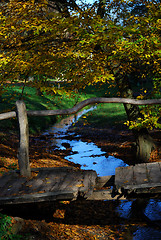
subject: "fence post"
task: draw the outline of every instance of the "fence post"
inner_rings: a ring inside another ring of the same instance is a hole
[[[29,134],[28,123],[26,107],[24,102],[20,100],[16,101],[17,112],[17,116],[19,125],[19,145],[18,156],[18,160],[20,172],[21,175],[26,177],[30,177],[31,175],[31,171],[29,163]]]

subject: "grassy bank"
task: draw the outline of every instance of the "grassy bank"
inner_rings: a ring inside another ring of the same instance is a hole
[[[23,95],[23,99],[25,103],[28,110],[39,110],[62,109],[71,108],[77,103],[85,99],[93,97],[108,97],[115,94],[116,90],[114,88],[110,94],[107,84],[106,89],[104,86],[100,87],[96,86],[91,86],[83,90],[76,93],[75,92],[69,93],[60,90],[58,93],[52,95],[44,93],[40,95],[35,88],[26,87]],[[93,124],[98,125],[103,127],[107,124],[119,123],[121,119],[121,121],[125,121],[126,119],[125,113],[122,104],[99,104],[96,110],[92,112],[87,115],[87,122]],[[15,102],[20,98],[22,91],[22,87],[12,86],[7,88],[5,93],[2,95],[0,105],[0,112],[7,112],[11,111],[16,110]],[[49,126],[62,118],[62,116],[51,116],[49,117],[29,117],[29,121],[30,133],[37,133],[49,127]],[[14,131],[17,127],[17,123],[15,119],[4,120],[0,121],[0,127],[1,131],[5,130],[10,131]]]
[[[101,104],[97,105],[97,108],[91,112],[89,112],[83,120],[84,124],[92,125],[93,126],[99,128],[114,127],[118,127],[123,124],[127,119],[123,104],[116,104],[110,103],[108,104]],[[79,120],[82,121],[82,119]]]

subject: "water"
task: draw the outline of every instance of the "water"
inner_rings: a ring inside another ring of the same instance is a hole
[[[120,159],[116,158],[112,156],[107,157],[105,156],[106,152],[104,152],[93,143],[91,141],[90,143],[80,140],[79,135],[75,136],[74,133],[67,133],[68,128],[84,114],[94,109],[93,108],[86,110],[81,112],[77,115],[73,115],[67,118],[62,120],[61,122],[56,124],[46,132],[43,134],[53,134],[52,145],[58,149],[62,149],[71,148],[71,154],[65,158],[68,160],[81,165],[81,169],[89,170],[90,169],[95,170],[99,176],[115,175],[115,168],[122,166],[128,166]],[[150,227],[138,226],[136,230],[132,233],[133,237],[129,239],[138,240],[150,240],[152,239],[157,240],[161,240],[161,230]],[[144,212],[149,219],[153,221],[157,221],[161,224],[161,200],[149,200]],[[116,210],[119,214],[121,218],[129,219],[132,201],[120,201],[120,203]],[[70,134],[72,140],[68,140],[69,138],[69,134]]]
[[[67,133],[67,131],[72,124],[77,121],[80,117],[88,112],[93,110],[93,106],[92,108],[80,112],[76,115],[72,115],[69,117],[56,124],[46,132],[43,134],[54,134],[53,140],[52,141],[52,145],[57,147],[57,149],[62,149],[60,150],[66,149],[66,145],[67,147],[72,149],[72,153],[68,156],[65,158],[68,160],[81,165],[81,169],[88,170],[95,170],[99,176],[115,175],[115,168],[117,167],[121,167],[128,166],[120,159],[110,156],[107,159],[105,156],[106,152],[104,152],[93,143],[84,142],[80,140],[78,134],[77,136],[73,136],[72,140],[69,140],[64,137],[67,137],[72,136],[73,133]]]

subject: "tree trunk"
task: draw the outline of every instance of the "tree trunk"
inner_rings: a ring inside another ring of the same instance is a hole
[[[145,128],[141,128],[143,129],[135,129],[134,128],[133,133],[135,137],[136,145],[136,161],[141,163],[144,162],[148,162],[149,159],[152,151],[156,148],[154,141],[150,135],[148,130]],[[113,71],[113,72],[115,76],[116,83],[118,87],[121,97],[126,98],[133,98],[133,93],[128,77],[126,73],[122,71],[121,66],[117,66]],[[125,112],[126,110],[127,116],[129,121],[136,121],[138,117],[139,117],[141,116],[138,105],[124,104]]]
[[[145,128],[143,128],[135,132],[136,146],[136,157],[138,162],[147,162],[150,158],[151,153],[156,147],[156,146],[153,139],[150,135],[147,129]]]

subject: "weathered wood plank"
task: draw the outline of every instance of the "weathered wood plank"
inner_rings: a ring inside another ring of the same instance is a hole
[[[161,172],[161,162],[158,162],[160,170]]]
[[[0,194],[0,196],[7,196],[18,195],[22,194],[22,191],[21,190],[24,183],[26,183],[26,178],[14,178],[16,179],[11,178],[10,182],[4,187]]]
[[[147,165],[146,163],[144,164],[138,164],[133,167],[134,172],[133,175],[133,183],[134,185],[138,185],[142,184],[147,183],[149,182],[149,178],[147,169]]]
[[[2,187],[0,187],[0,196],[10,195],[14,193],[17,189],[17,187],[21,188],[21,184],[18,184],[18,182],[22,183],[26,181],[26,178],[20,178],[18,174],[14,173],[15,174],[7,173],[9,174],[5,174],[5,175],[0,178],[0,186],[1,184],[1,179],[2,177]],[[6,182],[5,180],[6,177]]]
[[[112,195],[112,190],[110,189],[106,189],[108,190],[99,190],[95,191],[90,195],[87,197],[87,200],[114,200],[118,199],[118,197],[118,196],[117,194],[114,198]],[[127,199],[123,196],[122,195],[119,199],[120,200],[125,200]]]
[[[61,182],[65,180],[64,179],[67,173],[65,172],[54,172],[52,173],[51,171],[49,172],[45,174],[44,173],[44,178],[41,178],[43,182],[41,186],[42,190],[47,191],[45,192],[50,191],[56,191],[60,190],[59,187]],[[40,176],[43,177],[43,175]]]
[[[4,197],[0,197],[0,203],[1,205],[6,204],[12,204],[25,203],[40,202],[47,201],[64,200],[75,200],[77,196],[78,195],[74,192],[65,191],[61,192],[60,191],[58,192],[53,192],[30,194],[26,194],[19,196]]]
[[[79,191],[87,193],[93,189],[95,184],[95,180],[97,176],[96,172],[93,171],[75,170],[72,168],[56,168],[51,170],[45,169],[46,170],[39,169],[37,176],[30,178],[20,177],[20,174],[13,172],[7,175],[0,178],[0,183],[3,178],[4,187],[1,192],[0,199],[0,204],[4,204],[5,199],[6,200],[6,204],[9,203],[31,202],[34,201],[45,201],[49,199],[55,200],[58,199],[66,200],[67,199],[74,200],[78,195]],[[7,178],[7,181],[4,179]]]
[[[71,170],[72,172],[72,168],[56,168],[48,169],[46,168],[42,170],[39,169],[38,175],[27,182],[27,184],[23,186],[23,191],[27,192],[25,193],[27,194],[35,192],[40,192],[45,191],[43,192],[52,191],[59,191],[57,190],[61,187],[60,186],[64,180],[65,177]],[[36,171],[38,170],[37,168]]]
[[[149,182],[152,183],[157,183],[155,184],[160,183],[161,183],[161,172],[159,163],[155,162],[157,163],[151,163],[147,164],[147,168],[149,177]]]
[[[128,184],[133,185],[134,183],[134,178],[133,180],[134,174],[134,166],[129,166],[127,167],[120,167],[116,168],[115,173],[115,186],[116,184],[117,188],[121,188],[123,185],[124,187],[130,185]]]
[[[51,171],[58,172],[59,171],[60,172],[73,171],[71,170],[77,171],[75,170],[79,171],[79,169],[75,169],[74,167],[43,167],[41,168],[31,168],[31,171],[36,172],[38,171],[41,172],[49,171],[47,172]],[[19,173],[19,170],[15,171],[17,172],[18,171]]]
[[[24,190],[26,194],[34,193],[39,192],[53,191],[57,191],[59,188],[60,183],[62,182],[66,174],[65,172],[59,173],[60,172],[52,173],[50,170],[49,175],[47,171],[46,170],[45,174],[38,175],[36,178],[34,178],[27,182],[28,183],[24,186]]]
[[[71,172],[71,173],[66,175],[63,182],[61,182],[60,186],[59,186],[61,190],[70,190],[78,192],[78,190],[81,184],[82,184],[83,177],[83,173],[82,171],[80,172]]]
[[[80,196],[83,196],[85,198],[89,196],[93,192],[96,182],[97,175],[96,172],[91,170],[92,171],[84,171],[84,179],[82,185],[81,187],[80,185],[79,192]]]
[[[15,172],[13,173],[9,173],[11,172],[3,174],[0,178],[0,195],[1,193],[1,192],[5,185],[7,185],[8,181],[10,181],[11,177],[11,176],[15,175],[13,176],[18,176]]]
[[[161,193],[161,185],[159,186],[157,185],[156,187],[155,184],[151,184],[153,185],[150,187],[145,185],[144,188],[136,188],[135,191],[136,194],[150,194],[151,195],[156,194],[160,195]]]
[[[159,163],[145,163],[143,164],[136,164],[138,165],[122,168],[117,168],[116,171],[115,182],[117,189],[123,188],[130,191],[131,190],[137,190],[135,191],[139,193],[142,191],[143,194],[145,192],[149,193],[149,191],[147,191],[147,189],[159,187],[161,186],[161,167],[160,169],[161,164]],[[155,188],[155,192],[157,191]]]
[[[124,199],[129,196],[133,199],[142,194],[147,194],[148,197],[153,196],[157,194],[161,194],[161,163],[150,163],[148,164],[140,164],[133,166],[116,168],[115,184],[118,190],[123,188],[127,193],[124,198],[123,196],[118,194],[114,198],[112,195],[112,188],[100,189],[100,188],[107,185],[109,181],[114,180],[114,176],[97,177],[96,172],[91,170],[79,170],[71,168],[52,168],[36,169],[37,176],[35,176],[29,179],[20,177],[20,174],[13,172],[6,174],[0,178],[0,204],[4,204],[33,202],[62,200],[75,200],[79,195],[89,200],[95,200],[120,199]]]

